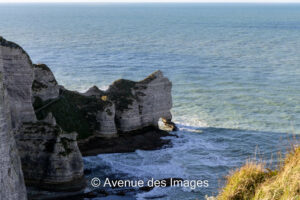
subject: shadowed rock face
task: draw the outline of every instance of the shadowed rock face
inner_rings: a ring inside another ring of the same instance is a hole
[[[70,190],[77,190],[82,188],[85,184],[83,176],[83,163],[81,154],[78,148],[76,137],[77,133],[64,133],[57,125],[53,125],[46,122],[37,122],[35,123],[27,123],[23,124],[22,129],[16,136],[18,148],[20,149],[20,154],[23,165],[22,166],[27,185],[31,185],[50,190],[61,190],[65,191]]]
[[[13,131],[11,125],[11,115],[9,103],[9,99],[7,91],[8,86],[4,79],[4,64],[9,61],[5,60],[12,58],[7,56],[7,51],[11,51],[5,45],[3,48],[3,41],[0,36],[0,199],[19,200],[26,200],[27,196],[24,182],[23,175],[21,168],[21,164],[16,145],[15,140],[13,136]]]

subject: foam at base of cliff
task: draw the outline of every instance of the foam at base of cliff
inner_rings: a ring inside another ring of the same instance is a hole
[[[263,152],[267,163],[274,162],[271,155],[278,151],[284,151],[289,143],[286,134],[245,130],[226,129],[220,128],[186,126],[181,124],[177,124],[180,131],[174,132],[178,137],[168,137],[172,142],[172,148],[168,148],[152,151],[145,151],[139,150],[132,153],[110,154],[102,154],[98,156],[84,157],[85,168],[92,173],[87,175],[88,180],[94,177],[100,177],[101,180],[106,177],[125,180],[136,180],[153,178],[157,179],[170,178],[181,178],[191,180],[209,180],[209,188],[198,188],[192,191],[188,189],[179,187],[169,188],[160,188],[137,194],[137,199],[144,200],[154,197],[162,197],[156,199],[204,199],[205,195],[216,195],[221,183],[220,177],[224,177],[231,169],[242,166],[245,160],[254,154],[258,144],[260,152]]]

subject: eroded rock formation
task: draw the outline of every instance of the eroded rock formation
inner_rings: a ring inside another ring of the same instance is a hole
[[[110,98],[116,105],[116,123],[119,131],[124,132],[128,132],[144,128],[150,126],[157,127],[159,119],[162,118],[169,120],[173,119],[170,111],[172,107],[172,100],[171,93],[172,83],[167,79],[169,78],[164,77],[161,71],[156,71],[145,79],[141,81],[137,82],[122,79],[114,82],[108,89],[107,94]]]
[[[52,98],[50,99],[43,99],[38,95],[34,96],[35,101],[34,106],[36,110],[38,119],[43,120],[51,112],[58,123],[65,131],[70,132],[75,131],[79,133],[79,139],[84,139],[93,136],[101,136],[108,137],[115,136],[119,133],[127,133],[149,127],[153,127],[157,128],[159,119],[162,118],[166,121],[171,121],[172,117],[170,110],[172,106],[171,88],[173,84],[163,75],[161,71],[156,71],[145,79],[138,82],[122,79],[114,82],[107,91],[102,91],[95,86],[91,88],[85,93],[82,94],[74,91],[70,91],[61,87],[60,92],[59,99]],[[52,83],[44,81],[45,88]]]
[[[22,129],[16,134],[17,144],[20,151],[20,156],[22,159],[22,166],[24,175],[26,179],[26,184],[29,185],[37,186],[44,189],[68,191],[69,190],[77,190],[83,188],[85,184],[83,177],[83,163],[81,158],[81,154],[78,148],[76,139],[77,133],[64,133],[59,126],[44,122],[37,122],[35,123],[27,123],[23,124]]]

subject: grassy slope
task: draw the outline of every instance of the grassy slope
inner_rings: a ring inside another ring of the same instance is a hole
[[[251,162],[238,169],[231,174],[227,178],[227,182],[225,186],[217,198],[219,200],[300,200],[300,147],[298,147],[293,149],[287,156],[285,160],[283,165],[277,170],[272,171],[265,169],[264,164],[260,163],[255,163]]]

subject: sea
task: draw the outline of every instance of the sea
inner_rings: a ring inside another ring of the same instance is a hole
[[[92,171],[87,177],[88,181],[94,176],[100,177],[102,182],[105,177],[114,177],[119,179],[142,180],[170,178],[181,178],[185,180],[207,180],[210,186],[193,188],[185,187],[157,187],[148,192],[141,192],[130,197],[124,195],[123,199],[200,200],[207,196],[217,195],[224,183],[226,174],[241,166],[249,159],[261,159],[273,168],[278,161],[278,151],[285,152],[292,142],[291,135],[300,135],[300,4],[151,4],[136,4],[132,3],[114,4],[105,3],[45,4],[0,4],[0,35],[21,45],[28,53],[34,63],[45,63],[51,68],[60,84],[71,90],[84,91],[94,85],[104,90],[115,80],[122,78],[134,80],[140,80],[157,70],[161,70],[173,83],[172,93],[173,99],[172,113],[174,122],[178,125],[179,131],[173,133],[179,137],[171,137],[172,147],[151,151],[138,150],[132,153],[107,154],[84,158],[85,168]],[[94,199],[113,199],[112,197]]]

